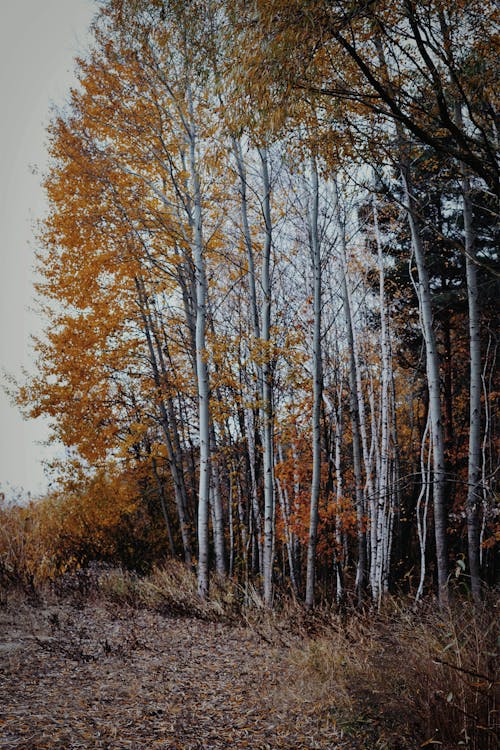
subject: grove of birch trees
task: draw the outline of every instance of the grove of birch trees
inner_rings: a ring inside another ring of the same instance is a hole
[[[495,576],[495,545],[499,532],[495,495],[497,470],[495,396],[498,211],[498,11],[493,0],[328,2],[324,0],[105,0],[94,22],[92,50],[78,62],[79,84],[48,130],[51,165],[45,181],[50,209],[40,228],[38,295],[48,324],[37,346],[39,371],[20,392],[25,412],[50,416],[54,438],[66,445],[66,459],[57,467],[61,484],[94,502],[100,486],[123,488],[150,511],[149,523],[161,536],[164,554],[196,566],[200,597],[208,597],[210,576],[229,576],[258,591],[271,607],[278,591],[288,591],[311,607],[320,600],[379,603],[389,591],[406,591],[418,599],[431,590],[446,604],[453,580],[477,601]]]

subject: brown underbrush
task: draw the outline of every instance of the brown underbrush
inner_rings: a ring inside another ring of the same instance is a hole
[[[418,605],[389,598],[380,611],[336,613],[326,607],[310,613],[297,601],[284,596],[278,600],[273,611],[265,608],[257,590],[213,578],[209,602],[201,602],[197,594],[196,576],[192,569],[179,562],[171,561],[144,577],[119,569],[97,566],[61,579],[57,593],[66,599],[72,587],[85,599],[90,595],[115,605],[150,610],[164,614],[246,626],[266,643],[283,654],[288,665],[286,679],[278,690],[279,699],[302,705],[304,712],[314,710],[344,735],[350,746],[353,741],[366,750],[411,750],[418,747],[434,747],[446,750],[463,747],[472,750],[494,750],[498,726],[496,692],[497,608],[492,596],[479,609],[464,599],[441,611],[432,599]],[[75,588],[75,579],[91,577],[91,583]]]
[[[91,558],[92,548],[76,555],[84,532],[80,529],[70,538],[61,536],[64,525],[56,523],[58,505],[48,507],[0,508],[0,603],[6,604],[14,598],[28,598],[31,604],[69,604],[82,608],[92,601],[110,608],[125,607],[177,617],[246,626],[287,660],[287,676],[279,688],[280,698],[299,704],[306,714],[311,707],[348,738],[367,750],[403,750],[424,747],[494,750],[498,725],[495,663],[498,641],[496,604],[491,594],[480,609],[464,598],[456,600],[452,607],[440,610],[432,599],[418,606],[401,600],[387,600],[380,611],[339,613],[324,606],[311,614],[299,602],[283,594],[271,611],[264,606],[257,587],[212,577],[209,602],[201,602],[198,596],[196,576],[192,568],[174,560],[152,567],[146,576],[104,562],[81,563]],[[100,551],[113,551],[112,545],[101,541]]]
[[[348,736],[363,738],[363,747],[398,750],[422,747],[447,749],[464,747],[473,750],[492,750],[496,748],[498,724],[495,663],[497,646],[496,607],[490,600],[479,609],[463,601],[442,611],[430,601],[417,608],[403,608],[401,604],[391,600],[382,611],[340,618],[335,616],[319,635],[309,639],[291,654],[287,691],[291,700],[320,703],[329,707],[332,721]]]
[[[177,561],[171,561],[144,576],[100,563],[63,574],[53,581],[26,588],[26,581],[3,590],[2,600],[6,603],[13,598],[29,598],[32,604],[69,604],[83,609],[91,600],[101,606],[133,608],[173,616],[245,626],[282,655],[286,663],[286,678],[277,690],[278,699],[294,705],[294,710],[317,713],[352,745],[368,750],[408,750],[420,747],[450,749],[463,747],[472,750],[494,750],[498,720],[496,700],[496,651],[498,643],[495,602],[490,597],[480,609],[463,600],[442,611],[430,600],[417,607],[397,600],[387,600],[380,611],[334,613],[326,608],[310,613],[299,602],[283,597],[273,610],[266,610],[256,588],[244,590],[234,582],[212,580],[209,602],[203,602],[198,598],[196,576],[191,568]]]
[[[210,598],[203,602],[198,596],[196,575],[191,567],[177,561],[172,560],[154,568],[148,576],[139,576],[133,573],[119,569],[108,569],[99,576],[98,591],[107,600],[140,608],[142,607],[173,616],[191,617],[204,620],[233,622],[237,620],[241,613],[241,599],[236,585],[230,581],[216,578],[211,582]]]

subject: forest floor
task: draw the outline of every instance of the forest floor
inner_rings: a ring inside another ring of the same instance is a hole
[[[57,603],[34,606],[15,600],[0,608],[0,749],[5,750],[71,750],[81,748],[150,750],[239,749],[347,750],[356,746],[341,735],[329,711],[303,695],[295,695],[289,683],[288,645],[269,642],[250,627],[186,618],[175,618],[144,609],[125,608],[99,601],[83,603],[79,606]]]

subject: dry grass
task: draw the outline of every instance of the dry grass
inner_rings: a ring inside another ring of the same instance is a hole
[[[394,600],[387,601],[382,611],[341,616],[325,608],[310,614],[299,602],[283,596],[272,611],[265,607],[257,590],[253,587],[243,590],[235,583],[212,578],[209,602],[203,602],[198,598],[196,576],[192,569],[177,561],[170,561],[144,578],[121,569],[98,564],[60,576],[51,585],[33,586],[33,580],[20,578],[17,589],[9,589],[8,597],[26,595],[28,587],[41,601],[50,598],[84,607],[91,600],[115,608],[119,606],[205,621],[246,625],[266,644],[288,657],[287,673],[277,692],[277,701],[286,700],[304,714],[314,710],[326,725],[335,727],[347,738],[367,750],[412,750],[417,747],[464,748],[471,750],[493,750],[496,746],[497,715],[495,662],[497,645],[496,606],[492,598],[479,610],[464,600],[441,612],[433,601],[416,608]],[[22,560],[24,552],[21,548],[12,559]],[[13,566],[9,579],[17,573]]]
[[[156,567],[149,576],[140,577],[133,573],[119,569],[106,570],[99,576],[97,592],[107,600],[136,607],[149,609],[170,615],[189,617],[212,621],[234,621],[239,618],[241,610],[237,587],[229,581],[215,578],[211,583],[210,597],[208,601],[201,601],[198,595],[196,575],[190,567],[176,561],[169,561],[160,567]]]
[[[321,636],[309,640],[303,648],[295,650],[291,657],[288,693],[291,699],[320,703],[330,707],[333,721],[348,735],[365,736],[365,747],[399,749],[423,746],[446,748],[468,748],[472,750],[492,750],[496,747],[497,711],[495,700],[495,653],[497,642],[494,605],[485,605],[480,612],[465,603],[439,613],[430,604],[418,610],[403,610],[393,602],[383,612],[346,619],[334,618]]]

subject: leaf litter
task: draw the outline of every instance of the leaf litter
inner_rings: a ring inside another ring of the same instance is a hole
[[[247,748],[254,750],[347,750],[347,746],[320,705],[285,699],[287,648],[267,643],[248,627],[166,616],[157,612],[90,603],[80,608],[64,605],[36,608],[24,603],[5,607],[0,612],[0,749],[5,750],[150,750],[236,750]]]

